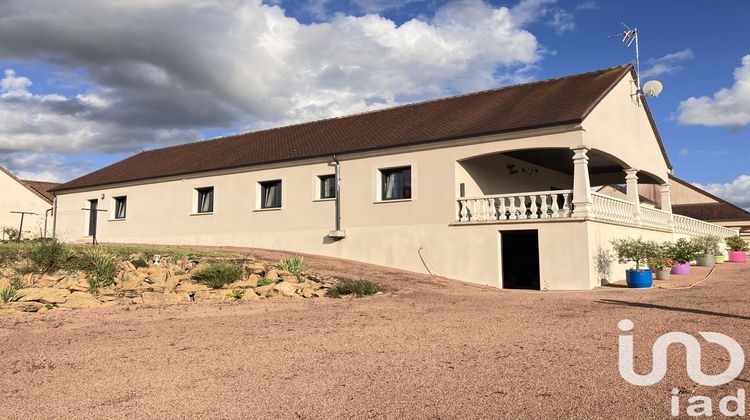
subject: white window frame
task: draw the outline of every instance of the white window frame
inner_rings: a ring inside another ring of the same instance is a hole
[[[416,200],[417,196],[417,165],[411,161],[400,161],[388,165],[376,167],[374,171],[374,199],[373,203],[377,204],[388,203],[393,203],[408,202]],[[395,199],[383,199],[382,188],[383,171],[402,168],[408,167],[411,171],[411,198]]]
[[[335,201],[336,199],[335,195],[331,198],[323,198],[321,195],[321,188],[322,184],[321,181],[321,177],[334,177],[334,182],[336,182],[335,177],[335,173],[320,173],[314,175],[313,184],[314,191],[313,192],[313,201]],[[335,190],[333,194],[336,194]]]
[[[260,180],[256,182],[255,208],[254,211],[259,212],[284,210],[286,201],[285,198],[285,187],[286,183],[284,178],[280,177],[281,178],[273,178]],[[281,190],[280,207],[274,207],[264,208],[263,203],[262,196],[263,184],[273,182],[280,182],[281,186]]]
[[[122,221],[127,220],[128,216],[128,196],[124,194],[119,194],[121,195],[116,195],[111,197],[111,207],[112,211],[110,212],[109,219],[111,221]],[[125,200],[125,217],[121,218],[117,218],[117,200],[122,198],[126,199]]]
[[[192,197],[192,211],[191,215],[195,216],[200,215],[213,215],[216,211],[216,190],[215,186],[211,185],[205,185],[207,186],[194,187]],[[207,189],[212,189],[213,193],[212,202],[212,211],[208,212],[199,212],[199,190],[205,190]]]

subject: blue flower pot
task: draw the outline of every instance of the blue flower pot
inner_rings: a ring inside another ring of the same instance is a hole
[[[650,288],[652,285],[652,272],[650,269],[636,270],[626,270],[626,280],[628,287],[633,288]]]

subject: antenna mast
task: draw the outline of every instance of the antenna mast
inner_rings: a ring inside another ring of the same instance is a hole
[[[618,38],[622,37],[622,41],[628,48],[635,42],[636,64],[636,82],[639,92],[641,88],[640,83],[640,71],[639,52],[638,35],[639,33],[637,28],[631,28],[623,22],[622,24],[625,29],[623,32],[609,36],[608,38],[611,39]]]

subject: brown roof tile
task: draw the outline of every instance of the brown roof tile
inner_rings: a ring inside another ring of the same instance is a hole
[[[27,180],[18,180],[22,183],[26,185],[26,186],[45,198],[48,202],[52,203],[54,200],[54,196],[52,192],[53,189],[62,184],[56,183],[39,181]]]
[[[247,133],[143,152],[59,186],[57,191],[84,187],[186,174],[269,163],[404,146],[474,136],[575,123],[582,121],[594,107],[625,74],[632,71],[632,66],[627,65],[609,69],[424,102],[360,114]]]
[[[729,203],[723,202],[715,203],[677,204],[672,206],[673,213],[705,221],[716,221],[745,220],[750,221],[750,213]]]

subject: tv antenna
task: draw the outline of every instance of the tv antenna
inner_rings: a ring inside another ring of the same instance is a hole
[[[633,43],[635,44],[636,62],[636,82],[639,92],[640,90],[640,72],[639,51],[639,47],[638,38],[639,32],[637,28],[631,28],[623,22],[621,22],[622,26],[626,29],[622,32],[617,34],[611,35],[607,38],[612,39],[622,38],[622,42],[627,46],[625,47],[630,47]]]
[[[656,97],[663,91],[663,84],[657,80],[650,80],[644,84],[643,88],[641,88],[640,73],[639,46],[639,39],[638,41],[639,32],[637,28],[631,28],[623,22],[622,24],[625,29],[623,32],[609,36],[609,39],[621,38],[623,43],[628,47],[635,44],[636,61],[635,66],[636,74],[635,81],[637,89],[635,95],[637,95],[640,104],[640,96],[647,96]]]

